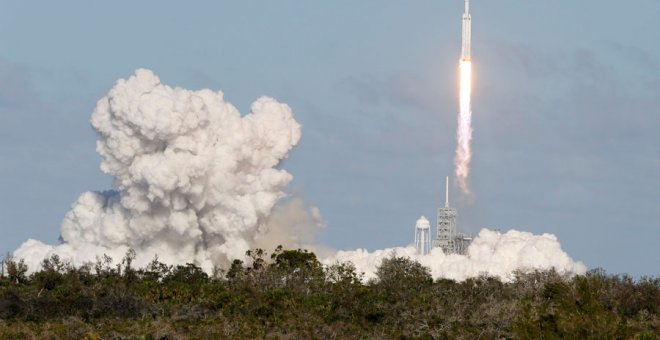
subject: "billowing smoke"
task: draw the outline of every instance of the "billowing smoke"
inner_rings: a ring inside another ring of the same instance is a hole
[[[335,255],[323,260],[327,264],[349,261],[355,265],[357,271],[365,274],[364,279],[374,279],[376,270],[383,260],[394,255],[408,257],[431,269],[431,273],[434,278],[446,278],[462,281],[468,278],[483,275],[495,276],[505,281],[513,280],[516,271],[529,272],[536,270],[549,270],[553,268],[559,273],[568,275],[583,274],[587,271],[584,264],[572,260],[562,249],[556,237],[550,234],[536,235],[526,232],[511,230],[503,234],[497,231],[482,229],[478,235],[469,246],[467,255],[445,255],[440,248],[433,248],[429,255],[418,255],[414,246],[384,249],[371,252],[361,249],[353,251],[340,251]]]
[[[470,194],[468,179],[470,171],[471,151],[472,128],[471,121],[472,117],[471,106],[471,88],[472,66],[470,60],[460,60],[460,111],[458,119],[457,140],[457,146],[455,160],[455,171],[457,183],[464,194]]]
[[[276,167],[300,139],[301,129],[288,106],[271,98],[263,97],[254,102],[249,113],[243,117],[235,107],[224,100],[222,92],[208,90],[192,91],[163,85],[155,74],[148,70],[140,69],[127,80],[119,80],[106,96],[99,100],[91,118],[91,124],[98,133],[97,151],[102,158],[101,169],[114,178],[116,190],[101,192],[86,192],[79,197],[61,223],[61,244],[52,246],[30,239],[13,253],[35,270],[43,258],[55,253],[79,265],[106,253],[118,260],[131,247],[138,253],[137,264],[149,262],[156,253],[163,262],[178,263],[194,262],[209,270],[215,265],[223,265],[229,260],[243,257],[246,250],[258,245],[268,249],[277,245],[300,246],[303,229],[321,219],[317,209],[311,209],[298,199],[293,199],[272,214],[275,204],[284,196],[283,189],[292,179],[292,175]]]
[[[300,139],[301,129],[288,106],[271,98],[263,97],[254,102],[249,113],[243,117],[234,106],[224,101],[222,93],[209,90],[194,91],[162,85],[158,77],[148,70],[140,69],[128,80],[119,80],[107,95],[98,102],[90,121],[99,135],[97,150],[102,159],[101,169],[115,179],[115,190],[83,193],[73,205],[61,224],[61,244],[49,245],[30,239],[14,252],[15,257],[25,259],[31,270],[37,270],[42,260],[54,253],[78,266],[106,254],[118,261],[131,248],[137,252],[136,266],[144,266],[157,255],[161,261],[172,264],[195,263],[210,272],[214,266],[226,267],[229,260],[244,258],[246,250],[258,247],[269,250],[277,246],[310,248],[314,232],[325,225],[318,209],[309,206],[297,195],[286,197],[282,190],[292,179],[292,175],[276,167]],[[416,255],[415,247],[385,249],[370,253],[364,250],[331,252],[317,245],[313,250],[324,254],[324,263],[331,264],[337,261],[351,261],[371,279],[383,259],[394,254],[411,257],[431,269],[433,276],[461,280],[486,273],[509,281],[516,270],[555,269],[563,273],[584,273],[584,264],[574,261],[563,252],[554,235],[545,234],[540,236],[512,230],[504,234],[483,229],[471,244],[466,255],[444,255],[438,247],[425,256]],[[461,166],[459,182],[468,175],[470,130],[468,113],[464,135],[459,133],[459,150],[457,157]]]

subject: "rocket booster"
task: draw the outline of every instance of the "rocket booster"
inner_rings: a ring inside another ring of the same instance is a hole
[[[461,60],[471,60],[471,17],[469,11],[469,0],[465,0],[465,8],[464,13],[462,19],[462,43]]]

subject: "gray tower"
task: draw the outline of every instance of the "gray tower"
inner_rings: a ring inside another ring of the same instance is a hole
[[[450,207],[448,197],[448,177],[446,177],[446,186],[445,205],[443,208],[439,208],[437,214],[437,223],[436,238],[433,242],[433,247],[440,247],[445,254],[453,254],[455,249],[454,244],[454,240],[456,233],[456,218],[457,214],[456,209]]]
[[[436,238],[433,242],[433,247],[440,247],[446,255],[455,254],[465,255],[467,253],[467,249],[472,240],[470,236],[462,233],[458,233],[456,225],[457,211],[449,206],[449,201],[448,176],[446,180],[445,206],[438,209],[437,218],[437,223]]]

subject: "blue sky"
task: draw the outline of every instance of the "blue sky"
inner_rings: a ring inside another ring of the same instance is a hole
[[[225,91],[225,98],[245,113],[255,98],[266,94],[290,104],[303,128],[303,139],[282,166],[295,176],[288,190],[299,192],[311,203],[319,207],[329,225],[318,235],[321,242],[338,249],[390,247],[410,243],[415,220],[421,215],[433,217],[443,198],[443,177],[453,171],[462,1],[362,1],[221,1],[3,2],[0,6],[0,251],[11,251],[29,237],[55,244],[61,219],[81,192],[111,188],[111,179],[101,173],[89,117],[96,103],[119,78],[129,77],[138,67],[152,68],[165,84],[195,89],[208,87]],[[482,227],[554,233],[570,256],[590,266],[637,275],[660,273],[660,124],[660,2],[654,0],[614,1],[524,0],[476,1],[472,1],[474,83],[473,202],[458,200],[459,227],[474,234]]]

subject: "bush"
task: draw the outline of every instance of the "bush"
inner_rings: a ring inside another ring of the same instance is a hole
[[[129,251],[121,262],[115,265],[107,255],[92,263],[76,268],[54,256],[43,261],[41,269],[28,277],[25,263],[9,258],[7,262],[7,277],[0,285],[0,338],[179,338],[187,336],[194,338],[542,338],[618,338],[655,339],[660,331],[660,278],[633,279],[625,275],[609,275],[599,269],[582,276],[565,277],[553,271],[516,274],[515,282],[504,283],[496,278],[484,276],[459,282],[443,279],[433,281],[427,268],[408,258],[391,255],[376,270],[377,279],[366,283],[351,263],[339,263],[326,267],[319,262],[315,254],[304,250],[285,250],[279,247],[269,256],[261,249],[249,251],[247,263],[234,259],[223,278],[209,275],[195,264],[171,266],[155,260],[145,268],[133,268],[135,254]]]

